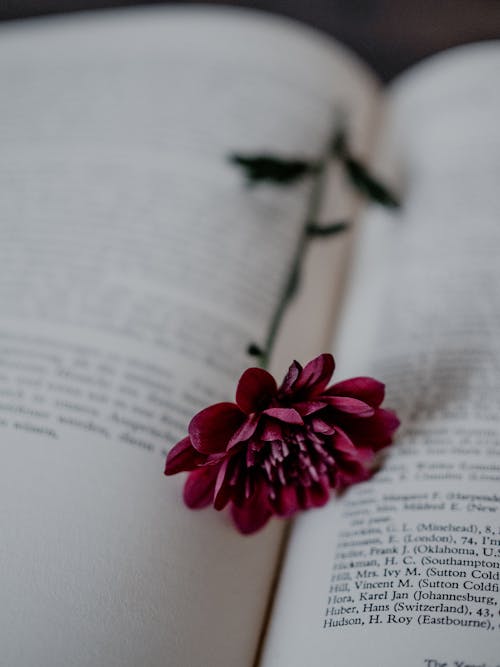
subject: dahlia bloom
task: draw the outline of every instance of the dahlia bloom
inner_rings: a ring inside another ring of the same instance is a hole
[[[399,421],[394,413],[380,407],[384,397],[384,385],[373,378],[357,377],[327,387],[334,370],[334,358],[329,354],[322,354],[304,367],[294,360],[280,387],[268,372],[259,368],[249,368],[242,374],[237,387],[235,403],[225,402],[213,405],[196,414],[189,424],[189,435],[174,446],[167,457],[165,475],[171,475],[183,471],[190,471],[184,487],[184,501],[189,508],[201,508],[211,504],[219,511],[228,505],[237,528],[245,535],[257,531],[274,515],[288,517],[299,510],[325,505],[332,489],[338,490],[371,477],[376,453],[391,443]]]

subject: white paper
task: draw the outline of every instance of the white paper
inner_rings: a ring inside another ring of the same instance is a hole
[[[495,82],[500,66],[499,45],[476,45],[441,56],[402,78],[393,91],[388,141],[406,187],[401,218],[395,221],[375,210],[367,216],[350,300],[338,345],[338,378],[370,374],[387,382],[387,405],[397,410],[403,425],[383,470],[370,482],[350,490],[344,498],[299,519],[294,527],[275,605],[263,665],[359,667],[462,667],[466,665],[497,667],[500,654],[500,443],[499,248],[500,95]]]
[[[3,320],[0,332],[0,428],[2,435],[0,581],[0,661],[11,666],[113,667],[252,664],[282,529],[278,523],[247,540],[235,532],[226,516],[213,511],[189,512],[182,504],[183,478],[163,477],[165,451],[185,434],[191,415],[209,403],[233,399],[237,378],[251,361],[244,352],[249,341],[261,342],[285,280],[304,214],[307,184],[289,192],[267,187],[252,191],[226,159],[229,152],[266,150],[315,156],[326,142],[336,105],[359,109],[353,117],[355,138],[369,123],[375,85],[355,60],[311,31],[280,20],[241,12],[169,9],[92,15],[2,27],[0,34],[0,225],[0,300]]]

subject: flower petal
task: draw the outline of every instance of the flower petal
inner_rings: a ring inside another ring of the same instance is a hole
[[[326,504],[330,497],[330,493],[328,481],[327,479],[320,479],[320,481],[311,485],[308,489],[312,506],[316,507],[320,507]]]
[[[298,411],[301,416],[307,416],[322,409],[328,405],[327,402],[315,400],[305,401],[294,403],[294,408]]]
[[[376,451],[388,445],[392,442],[392,437],[394,432],[398,427],[400,423],[395,413],[389,410],[381,409],[377,409],[372,417],[361,420],[348,418],[343,421],[342,426],[350,439],[355,443],[356,447],[367,447]]]
[[[335,487],[337,491],[342,491],[349,486],[368,480],[373,475],[373,471],[356,461],[349,461],[341,461],[335,473]]]
[[[172,475],[184,471],[189,471],[194,469],[198,466],[206,461],[206,456],[200,454],[192,445],[189,437],[186,437],[176,444],[170,451],[167,456],[164,474],[167,475]]]
[[[366,403],[355,398],[340,396],[332,396],[328,398],[328,402],[331,406],[340,411],[358,417],[365,418],[373,416],[376,410]]]
[[[328,423],[317,417],[313,417],[311,420],[311,425],[315,433],[319,433],[325,435],[332,435],[335,431],[335,427]]]
[[[373,378],[369,377],[354,377],[335,384],[328,389],[325,393],[331,396],[345,396],[359,399],[375,408],[381,404],[384,398],[385,392],[385,385]]]
[[[272,504],[277,514],[280,516],[288,517],[292,515],[299,509],[299,505],[296,488],[293,486],[282,486],[277,490],[276,497]]]
[[[189,425],[189,433],[193,447],[202,453],[207,454],[225,451],[229,441],[245,419],[244,413],[233,403],[218,403],[203,410],[193,417]]]
[[[340,452],[342,456],[342,459],[356,460],[365,462],[373,458],[373,450],[370,448],[356,446],[344,431],[337,426],[335,434],[331,441],[335,452]]]
[[[313,507],[318,507],[324,505],[328,501],[330,496],[328,479],[325,479],[306,487],[300,487],[297,489],[300,506],[303,509],[309,509]]]
[[[333,356],[325,353],[320,355],[308,363],[304,368],[293,388],[295,391],[307,389],[314,395],[321,394],[328,384],[335,368],[335,364]]]
[[[243,423],[240,427],[234,434],[229,441],[227,448],[228,450],[240,443],[249,440],[254,434],[256,429],[259,424],[260,419],[260,415],[256,414],[251,414]]]
[[[295,409],[291,408],[270,408],[262,412],[263,414],[276,419],[283,422],[291,424],[298,424],[302,425],[303,423],[302,417],[300,415]]]
[[[283,431],[281,426],[278,422],[271,420],[266,420],[263,431],[259,434],[262,441],[268,441],[283,440]]]
[[[233,504],[231,506],[231,512],[235,525],[242,534],[250,534],[256,532],[265,525],[271,516],[272,512],[268,499],[267,488],[265,484],[261,482],[256,488],[252,497],[240,507]]]
[[[273,377],[266,370],[259,368],[248,368],[242,375],[239,381],[236,392],[236,402],[242,411],[248,414],[261,410],[268,406],[270,401],[277,394],[277,386]]]
[[[215,482],[218,470],[218,466],[206,466],[206,467],[198,469],[190,473],[185,483],[183,495],[186,505],[192,509],[197,509],[205,507],[211,503],[213,498]]]
[[[219,469],[214,488],[214,507],[217,511],[223,509],[229,501],[231,493],[230,482],[231,470],[229,470],[230,464],[230,459],[225,459]]]
[[[284,379],[279,389],[279,393],[289,394],[292,390],[297,379],[302,371],[302,367],[295,359],[290,366]]]

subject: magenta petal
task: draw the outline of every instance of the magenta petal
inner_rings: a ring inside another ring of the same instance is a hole
[[[314,504],[310,492],[310,487],[301,486],[297,488],[297,495],[300,507],[304,510],[308,509],[314,506]]]
[[[362,420],[346,419],[343,428],[351,440],[355,443],[357,447],[368,447],[374,450],[378,450],[388,445],[392,442],[392,437],[394,432],[398,427],[400,423],[395,413],[389,410],[381,409],[377,409],[374,415],[367,419]]]
[[[333,448],[338,452],[345,455],[349,460],[368,461],[373,458],[373,452],[371,448],[357,447],[348,436],[347,434],[338,427],[336,427],[336,431],[334,436],[332,439]]]
[[[356,451],[356,447],[348,436],[337,426],[335,436],[332,440],[332,443],[335,450],[349,455],[355,456]]]
[[[328,403],[324,401],[313,400],[309,401],[305,401],[296,403],[294,401],[294,408],[298,411],[301,416],[307,416],[312,414],[322,409],[328,405]]]
[[[278,422],[270,420],[266,420],[265,425],[263,430],[260,434],[260,439],[264,441],[268,441],[283,440],[283,433],[281,425]]]
[[[353,461],[351,462],[342,462],[336,471],[335,480],[335,487],[338,492],[350,486],[365,481],[371,477],[373,473],[373,471],[357,462]]]
[[[335,431],[335,427],[327,423],[321,419],[317,417],[313,417],[311,420],[311,425],[315,433],[319,433],[325,435],[332,435]]]
[[[330,354],[321,354],[306,365],[295,385],[293,390],[306,389],[310,389],[314,395],[320,394],[327,386],[334,371],[335,366],[334,357]]]
[[[228,444],[227,448],[228,450],[240,443],[249,440],[253,435],[259,423],[260,416],[257,414],[252,414],[246,419],[240,427],[234,434],[231,438]]]
[[[280,392],[286,394],[290,393],[294,386],[297,379],[302,371],[302,367],[295,359],[289,368],[287,373],[279,389]]]
[[[263,414],[274,418],[286,423],[295,424],[303,424],[302,418],[296,410],[292,408],[269,408],[263,412]]]
[[[315,507],[320,507],[325,505],[328,501],[330,497],[330,492],[328,482],[326,479],[323,479],[319,482],[311,485],[308,490],[311,505]]]
[[[336,409],[357,417],[365,418],[373,416],[376,410],[366,403],[355,398],[340,396],[328,396],[328,403]]]
[[[222,510],[230,499],[230,490],[229,479],[230,471],[228,471],[230,460],[225,459],[219,469],[216,480],[214,490],[214,508],[217,510]]]
[[[277,392],[277,386],[273,377],[266,370],[259,368],[248,368],[242,375],[237,386],[236,397],[236,402],[242,411],[248,414],[261,410],[266,407]]]
[[[183,495],[186,505],[192,509],[197,509],[205,507],[211,503],[213,498],[215,482],[218,470],[218,466],[206,466],[206,467],[198,469],[190,473],[185,483]]]
[[[225,451],[228,443],[237,429],[240,427],[245,418],[244,414],[234,403],[218,403],[203,410],[193,417],[189,425],[189,433],[193,447],[202,453],[207,454],[221,452]]]
[[[194,469],[199,465],[206,461],[206,456],[202,455],[192,447],[191,442],[189,437],[186,437],[176,444],[170,451],[167,456],[164,474],[167,475],[172,475],[184,471],[189,471]]]
[[[385,410],[379,409],[377,411],[379,420],[384,423],[385,427],[390,433],[392,435],[396,429],[398,429],[401,424],[397,415],[393,410]]]
[[[299,509],[299,505],[296,490],[294,486],[283,486],[277,492],[277,497],[273,504],[278,515],[288,517],[294,514]]]
[[[385,392],[385,385],[371,377],[355,377],[335,384],[328,389],[326,394],[332,396],[343,396],[356,398],[365,402],[375,408],[381,404],[384,398]]]
[[[231,512],[235,525],[242,534],[250,534],[256,532],[266,524],[272,514],[267,495],[267,489],[262,482],[256,489],[252,497],[240,507],[233,504],[231,506]]]
[[[394,411],[384,409],[380,409],[376,412],[375,416],[380,424],[383,424],[387,432],[392,436],[395,430],[399,427],[401,422]]]

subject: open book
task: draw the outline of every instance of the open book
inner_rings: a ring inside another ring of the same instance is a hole
[[[288,21],[240,10],[174,9],[119,12],[8,25],[0,29],[0,209],[1,231],[0,424],[2,461],[0,468],[0,664],[10,667],[228,667],[245,666],[424,667],[477,665],[498,667],[500,659],[500,340],[499,336],[500,162],[500,45],[473,45],[434,58],[401,77],[386,91],[357,59],[322,35]],[[405,205],[399,215],[362,205],[337,168],[332,170],[322,212],[323,220],[356,219],[355,231],[310,246],[300,295],[287,317],[271,369],[280,378],[294,358],[302,362],[331,349],[338,361],[335,379],[370,374],[387,383],[387,406],[398,410],[403,425],[381,473],[318,510],[305,513],[294,522],[283,550],[284,522],[273,520],[259,535],[241,537],[223,512],[187,510],[181,499],[183,479],[163,477],[165,454],[185,433],[190,417],[205,405],[233,398],[236,381],[251,361],[246,354],[247,343],[262,340],[286,278],[305,214],[309,183],[282,190],[268,185],[248,190],[226,156],[233,151],[315,156],[322,152],[338,108],[346,115],[354,152],[399,188]]]

